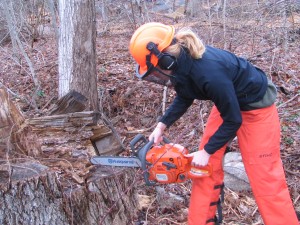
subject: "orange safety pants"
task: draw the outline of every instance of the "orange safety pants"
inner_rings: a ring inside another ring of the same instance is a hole
[[[241,126],[237,133],[238,141],[243,161],[258,208],[265,225],[299,225],[299,223],[294,209],[286,183],[285,175],[280,157],[280,127],[278,115],[275,105],[266,108],[241,112],[243,121]],[[209,162],[213,168],[212,176],[193,180],[190,202],[188,220],[188,225],[213,225],[221,188],[223,183],[224,174],[223,170],[222,163],[226,145],[211,155]],[[218,128],[222,123],[222,119],[216,107],[213,107],[211,112],[200,144],[199,149],[203,149],[205,145]]]

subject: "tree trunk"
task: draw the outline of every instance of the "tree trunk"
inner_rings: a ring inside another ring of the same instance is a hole
[[[1,137],[0,142],[0,224],[24,225],[43,224],[59,225],[64,224],[86,225],[101,224],[107,225],[132,224],[138,204],[135,196],[136,174],[134,169],[115,169],[111,167],[96,167],[90,164],[89,158],[97,153],[115,155],[121,151],[121,145],[111,130],[98,118],[98,113],[91,111],[79,112],[48,116],[26,120],[10,100],[6,90],[0,89],[0,133]]]
[[[96,50],[96,31],[95,8],[95,0],[74,0],[66,1],[60,0],[59,3],[60,27],[59,48],[59,97],[63,96],[71,90],[75,90],[88,98],[88,110],[98,110],[99,108],[97,88],[96,57],[95,48]]]

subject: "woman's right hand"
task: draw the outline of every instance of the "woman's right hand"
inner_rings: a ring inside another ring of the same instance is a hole
[[[155,145],[158,145],[161,141],[162,143],[163,138],[163,134],[166,127],[166,125],[160,122],[158,124],[149,137],[149,141],[152,141],[153,140]]]

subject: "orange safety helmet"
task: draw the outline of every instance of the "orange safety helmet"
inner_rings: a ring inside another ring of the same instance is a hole
[[[174,36],[175,31],[174,27],[169,25],[165,25],[161,23],[154,22],[150,22],[143,25],[138,28],[134,33],[130,41],[130,52],[133,57],[138,64],[137,72],[140,76],[138,77],[142,78],[141,74],[146,74],[149,69],[149,64],[145,58],[151,54],[147,45],[150,43],[155,43],[157,50],[161,52],[171,44]],[[158,62],[158,57],[155,55],[151,55],[150,61],[153,67],[157,66]]]

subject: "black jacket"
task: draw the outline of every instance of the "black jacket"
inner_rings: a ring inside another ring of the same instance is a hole
[[[263,98],[267,88],[267,77],[263,71],[255,67],[246,60],[224,50],[218,49],[210,46],[206,46],[206,50],[201,59],[192,59],[188,53],[183,50],[177,60],[178,64],[177,68],[174,72],[176,79],[172,81],[177,94],[173,102],[160,120],[168,127],[181,117],[192,104],[194,99],[205,100],[212,100],[220,113],[223,120],[223,123],[211,138],[204,148],[208,153],[212,154],[227,143],[230,139],[234,137],[242,122],[241,111],[247,110],[247,104],[259,101]]]

